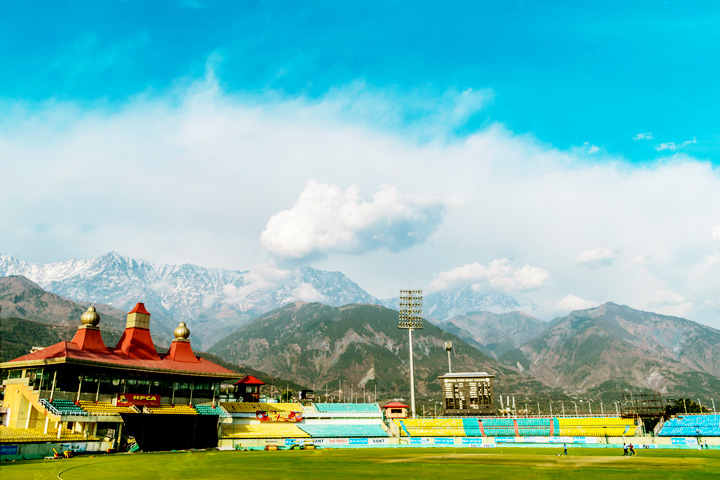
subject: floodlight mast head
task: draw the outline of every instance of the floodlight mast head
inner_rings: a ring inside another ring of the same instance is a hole
[[[452,341],[445,341],[445,349],[448,353],[449,352],[452,350]]]
[[[401,290],[399,298],[399,320],[398,329],[423,329],[422,316],[422,290]]]
[[[401,290],[399,297],[399,318],[398,329],[408,329],[409,362],[411,395],[411,417],[415,419],[417,415],[416,410],[414,384],[413,350],[412,333],[413,330],[423,328],[422,319],[422,290]]]

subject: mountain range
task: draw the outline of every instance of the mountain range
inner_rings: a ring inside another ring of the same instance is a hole
[[[481,311],[455,316],[440,324],[441,328],[454,334],[493,358],[498,359],[507,352],[518,348],[536,336],[547,328],[548,324],[522,312],[496,313]]]
[[[408,332],[397,328],[398,312],[379,305],[348,305],[341,307],[333,307],[317,303],[296,302],[266,314],[235,332],[214,346],[209,352],[220,357],[277,375],[282,373],[308,385],[315,383],[316,389],[335,391],[340,379],[359,388],[376,386],[380,391],[405,393],[408,389],[409,365]],[[440,387],[437,377],[447,372],[448,365],[444,341],[453,341],[453,370],[458,371],[486,371],[496,375],[496,389],[527,394],[542,388],[541,384],[492,359],[455,336],[426,321],[423,329],[414,331],[413,337],[416,386],[419,394],[439,393]]]
[[[190,265],[170,267],[133,260],[112,253],[96,259],[39,266],[0,256],[0,274],[18,270],[29,271],[52,289],[74,295],[48,293],[41,285],[20,276],[0,278],[0,315],[70,327],[90,302],[75,302],[73,296],[87,298],[100,310],[109,334],[119,333],[123,325],[124,312],[137,301],[145,301],[153,316],[153,333],[156,340],[172,339],[171,331],[186,315],[196,345],[210,345],[209,351],[226,361],[281,377],[292,377],[297,383],[331,388],[337,379],[357,385],[372,385],[391,393],[407,390],[407,334],[397,329],[397,311],[382,306],[393,302],[377,300],[340,273],[304,268],[289,273],[276,286],[259,288],[247,272],[205,269]],[[546,323],[520,312],[496,313],[471,309],[486,300],[498,309],[511,307],[513,298],[494,297],[467,289],[425,297],[425,307],[441,317],[452,312],[451,318],[426,320],[424,329],[415,333],[418,393],[436,395],[436,376],[446,370],[445,339],[453,342],[454,369],[486,370],[497,375],[498,391],[536,396],[597,394],[629,387],[654,390],[670,396],[715,396],[720,389],[720,331],[685,319],[646,312],[611,303],[573,313]],[[298,302],[298,288],[319,298],[319,302]],[[182,291],[193,298],[184,300]]]
[[[343,274],[306,267],[281,272],[270,282],[258,281],[250,271],[212,269],[190,264],[166,265],[135,259],[112,252],[95,258],[46,264],[24,262],[7,255],[0,255],[0,276],[23,275],[48,291],[75,301],[101,303],[126,311],[139,301],[144,302],[156,321],[171,331],[179,321],[185,321],[195,332],[193,344],[206,350],[230,333],[258,316],[294,301],[318,301],[331,306],[340,306],[348,304],[381,304],[391,308],[398,308],[397,298],[381,300],[368,293]],[[512,297],[504,294],[488,294],[467,289],[430,294],[425,297],[425,306],[428,317],[440,321],[450,316],[478,310],[511,311],[521,304]]]
[[[543,331],[517,349],[505,352],[499,359],[507,364],[514,363],[548,386],[560,386],[583,391],[620,380],[630,385],[638,386],[674,395],[683,395],[689,392],[716,395],[720,390],[720,331],[686,319],[641,311],[607,302],[600,307],[572,312],[568,316],[552,320]]]

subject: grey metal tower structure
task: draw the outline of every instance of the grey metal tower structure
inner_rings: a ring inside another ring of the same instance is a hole
[[[447,351],[448,357],[448,373],[452,373],[452,363],[451,356],[452,346],[452,342],[450,341],[445,341],[445,350]]]
[[[414,377],[413,349],[412,334],[413,329],[423,329],[422,316],[422,290],[401,290],[399,297],[399,318],[398,329],[408,329],[409,339],[410,367],[411,406],[412,419],[417,417],[415,400]]]

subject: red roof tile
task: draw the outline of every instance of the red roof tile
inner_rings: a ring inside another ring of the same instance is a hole
[[[158,360],[160,359],[153,342],[150,331],[142,328],[126,328],[116,346],[115,350],[120,352],[126,356],[135,359]]]
[[[265,385],[265,382],[263,382],[255,377],[251,375],[246,375],[246,376],[236,383],[235,385]]]
[[[99,353],[110,354],[110,351],[104,343],[99,329],[80,327],[76,332],[71,342],[77,345],[81,350]]]
[[[383,406],[382,408],[410,408],[409,406],[396,401],[393,401]]]
[[[136,306],[127,314],[136,313],[150,315],[150,314],[146,309],[144,305],[144,303],[137,303]]]

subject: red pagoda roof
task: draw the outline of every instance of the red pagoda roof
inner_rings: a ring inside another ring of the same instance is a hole
[[[145,309],[144,303],[137,303],[135,307],[129,312],[128,311],[129,314],[133,313],[137,313],[149,315],[151,314]]]
[[[112,367],[147,370],[161,370],[208,376],[237,377],[237,374],[223,367],[203,358],[196,357],[198,362],[188,362],[172,360],[168,354],[162,354],[160,360],[135,359],[124,356],[119,350],[111,350],[110,354],[82,351],[79,346],[72,342],[64,341],[27,355],[22,356],[4,364],[3,367],[12,367],[11,363],[36,363],[40,364],[51,363],[100,363]]]
[[[234,384],[237,385],[265,385],[265,382],[263,382],[255,377],[251,375],[247,375],[239,381]]]
[[[400,402],[395,401],[391,402],[382,407],[383,408],[410,408],[409,406],[402,403]]]
[[[175,341],[167,353],[156,352],[149,330],[131,327],[125,329],[122,337],[115,348],[109,348],[103,343],[99,329],[80,327],[72,341],[63,341],[37,351],[0,364],[4,368],[12,368],[17,366],[42,365],[59,363],[98,364],[112,368],[162,371],[166,373],[188,374],[221,378],[237,378],[237,374],[208,360],[194,356],[189,342]],[[130,313],[149,314],[142,303],[138,303]]]

